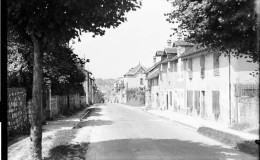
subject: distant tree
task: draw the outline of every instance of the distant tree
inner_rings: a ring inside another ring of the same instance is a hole
[[[189,34],[186,39],[187,41],[195,43],[199,43],[210,48],[219,50],[228,53],[232,52],[234,56],[242,56],[242,54],[251,57],[253,62],[259,63],[259,55],[257,49],[257,44],[259,43],[257,39],[257,25],[259,25],[257,21],[257,17],[254,0],[185,0],[176,0],[171,2],[174,9],[170,13],[166,14],[170,23],[179,23],[179,30],[183,31],[187,31]]]
[[[37,0],[39,1],[31,0],[9,0],[7,3],[7,10],[8,30],[12,33],[13,37],[23,43],[28,42],[32,44],[34,57],[33,64],[33,80],[31,118],[31,151],[31,159],[42,159],[42,155],[41,152],[42,148],[41,144],[42,138],[41,109],[42,93],[41,95],[43,76],[43,52],[47,44],[55,42],[59,44],[63,44],[69,42],[69,40],[80,36],[82,32],[91,32],[95,35],[103,35],[105,32],[105,28],[116,27],[126,20],[125,13],[131,10],[134,10],[141,5],[137,0],[94,0],[96,1],[88,0],[80,0],[76,1],[68,0]]]

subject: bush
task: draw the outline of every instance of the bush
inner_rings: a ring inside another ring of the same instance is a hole
[[[127,99],[127,104],[137,106],[141,106],[145,104],[145,91],[138,88],[131,88],[126,91]]]

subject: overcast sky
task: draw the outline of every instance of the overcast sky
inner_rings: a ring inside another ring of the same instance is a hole
[[[140,63],[147,68],[153,66],[153,57],[156,51],[164,49],[167,45],[167,39],[174,39],[170,37],[172,25],[168,23],[164,14],[172,9],[170,3],[165,0],[142,0],[142,7],[136,11],[127,13],[127,21],[116,28],[107,30],[104,36],[97,36],[93,39],[91,34],[83,34],[81,37],[81,42],[77,42],[73,44],[74,52],[79,55],[79,57],[83,58],[85,53],[85,57],[90,59],[90,63],[87,64],[86,69],[89,69],[93,74],[95,78],[116,78],[121,77],[131,68],[136,66]]]

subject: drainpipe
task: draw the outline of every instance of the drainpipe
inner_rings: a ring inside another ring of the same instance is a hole
[[[228,55],[229,61],[229,120],[230,126],[232,124],[231,115],[231,76],[230,63],[230,51],[229,53],[229,57]]]

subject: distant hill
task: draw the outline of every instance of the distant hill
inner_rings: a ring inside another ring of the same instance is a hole
[[[100,90],[105,94],[110,92],[113,88],[113,85],[116,80],[114,79],[106,79],[98,78],[94,80],[96,81],[95,82]]]

